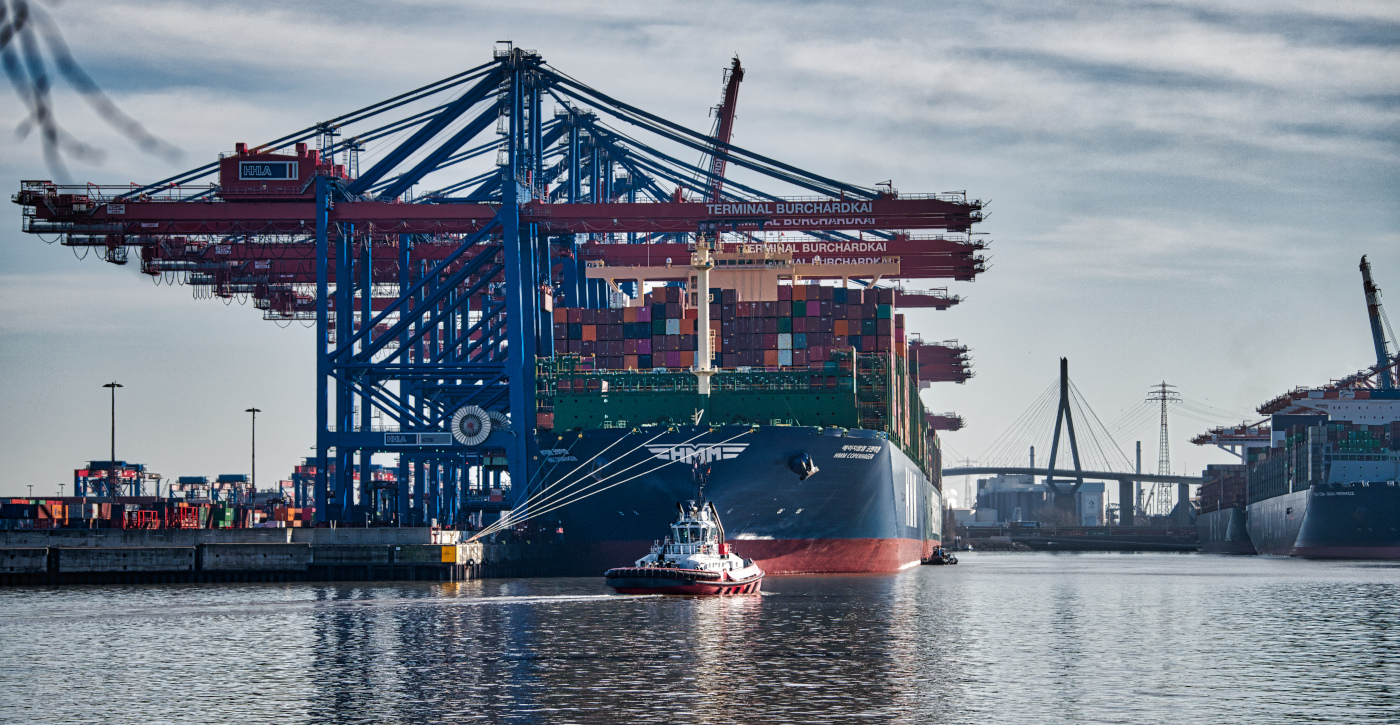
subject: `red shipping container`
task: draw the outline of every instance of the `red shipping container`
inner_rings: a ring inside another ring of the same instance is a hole
[[[820,301],[812,300],[808,300],[806,308],[806,315],[809,317],[818,317],[822,314]]]
[[[776,303],[776,317],[792,317],[792,301],[781,301]]]
[[[651,310],[649,306],[636,308],[636,322],[641,323],[648,323],[652,321]]]
[[[878,290],[877,291],[877,303],[891,305],[894,303],[894,289],[883,288]]]
[[[805,366],[808,361],[808,351],[805,349],[797,349],[792,351],[792,364],[795,366]]]
[[[682,319],[690,320],[694,320],[698,319],[698,308],[684,308],[682,315]]]
[[[777,288],[777,299],[780,301],[791,301],[792,297],[792,288],[789,286],[779,285]]]
[[[589,325],[597,325],[597,310],[592,308],[582,308],[582,324]]]
[[[727,352],[722,355],[722,367],[729,368],[733,368],[739,366],[738,357],[737,353]]]
[[[799,301],[806,301],[807,297],[807,287],[804,285],[793,285],[791,288],[791,294],[790,301],[796,302]],[[782,299],[780,295],[780,300]]]
[[[622,341],[622,350],[624,355],[637,355],[637,340],[633,339],[627,339]]]
[[[623,319],[621,321],[625,324],[633,324],[637,322],[637,316],[638,308],[634,307],[627,307],[622,310]]]
[[[903,329],[905,326],[905,316],[902,314],[896,314],[894,317],[895,324],[894,325],[896,329]]]
[[[665,363],[666,367],[680,367],[680,351],[667,351],[665,354]]]
[[[778,342],[779,338],[777,333],[765,333],[762,338],[762,348],[765,350],[776,350],[778,347]]]
[[[556,323],[554,326],[554,338],[557,340],[568,340],[568,327],[567,323]]]
[[[764,301],[760,303],[760,316],[765,318],[777,316],[777,302],[769,301]]]
[[[597,345],[596,341],[584,340],[579,342],[581,347],[579,352],[584,355],[593,355],[597,354]]]
[[[849,289],[847,292],[847,305],[861,305],[864,301],[863,297],[864,291],[859,289]]]
[[[831,301],[833,298],[835,288],[831,286],[821,286],[820,299],[822,301]]]
[[[636,341],[636,354],[641,355],[651,355],[653,350],[652,338],[643,338]]]
[[[683,350],[679,352],[680,367],[692,367],[695,363],[695,351]]]
[[[568,353],[577,355],[582,353],[582,341],[578,340],[571,340],[568,341]]]
[[[695,319],[687,317],[689,318],[680,320],[679,330],[681,335],[691,335],[695,334]]]
[[[794,317],[792,320],[792,331],[795,333],[800,332],[804,333],[808,331],[809,323],[809,318],[803,317]],[[811,322],[815,322],[814,317]]]
[[[889,319],[876,319],[876,328],[877,334],[884,336],[891,336],[893,333],[893,320]]]
[[[682,308],[679,302],[666,302],[665,309],[666,319],[678,319],[682,318]]]
[[[553,321],[556,323],[568,323],[568,308],[558,307],[553,310]]]
[[[634,354],[630,354],[623,357],[624,362],[623,363],[624,369],[633,370],[637,369],[638,365],[638,356]]]
[[[564,308],[567,309],[568,321],[571,324],[583,324],[583,308]]]
[[[887,336],[876,336],[877,343],[876,350],[882,352],[887,352],[891,350],[892,346],[892,339]]]

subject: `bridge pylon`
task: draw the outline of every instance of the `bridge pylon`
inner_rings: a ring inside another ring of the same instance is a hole
[[[1050,454],[1047,470],[1054,471],[1060,444],[1062,427],[1067,429],[1069,446],[1076,476],[1072,479],[1065,478],[1057,481],[1053,475],[1047,475],[1045,483],[1047,490],[1051,492],[1056,508],[1069,513],[1077,518],[1078,514],[1075,496],[1083,485],[1084,481],[1070,402],[1067,358],[1060,358],[1060,396]],[[1068,489],[1061,489],[1061,485],[1073,484]]]

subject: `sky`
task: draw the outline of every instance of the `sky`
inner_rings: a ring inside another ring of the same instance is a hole
[[[488,61],[494,40],[512,40],[594,88],[696,129],[707,131],[730,57],[738,53],[746,69],[733,142],[823,175],[867,186],[889,179],[903,192],[967,191],[987,205],[988,271],[973,282],[934,281],[965,299],[949,311],[909,311],[909,327],[929,340],[955,339],[972,348],[975,378],[923,392],[928,407],[963,415],[967,428],[944,436],[946,456],[973,459],[1008,446],[1002,435],[1057,377],[1059,357],[1068,357],[1074,385],[1128,456],[1141,439],[1145,469],[1156,469],[1158,431],[1153,416],[1131,415],[1153,384],[1166,380],[1199,406],[1195,416],[1171,413],[1171,469],[1192,472],[1231,457],[1187,442],[1212,423],[1230,423],[1295,385],[1319,385],[1374,362],[1357,264],[1368,253],[1379,285],[1400,295],[1400,4],[1379,1],[702,3],[662,2],[141,2],[70,0],[46,4],[78,60],[126,113],[184,152],[179,161],[142,153],[106,126],[63,84],[57,88],[57,118],[75,137],[105,152],[100,162],[70,162],[71,181],[102,183],[152,181],[211,160],[240,141],[264,141]],[[251,305],[192,299],[189,288],[156,286],[133,265],[116,267],[20,232],[20,207],[0,204],[0,475],[0,496],[55,493],[84,461],[108,457],[109,381],[118,380],[116,456],[172,477],[249,471],[249,407],[258,406],[258,481],[284,479],[314,443],[314,345],[309,329],[266,323]],[[0,178],[14,193],[22,179],[52,179],[35,136],[14,133],[25,118],[19,99],[5,88],[0,100]]]

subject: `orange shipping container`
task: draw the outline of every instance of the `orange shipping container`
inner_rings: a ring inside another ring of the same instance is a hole
[[[695,320],[688,318],[687,319],[680,320],[679,330],[681,335],[691,335],[695,334]]]
[[[553,321],[556,323],[568,323],[568,309],[563,307],[558,307],[553,310]]]
[[[768,350],[764,350],[764,366],[774,366],[778,365],[778,351],[773,349]]]
[[[695,355],[694,351],[680,351],[679,354],[681,367],[692,367],[695,363]]]
[[[637,323],[637,307],[627,307],[623,309],[623,320],[624,324]]]
[[[836,336],[848,336],[848,321],[839,319],[834,321],[834,329],[833,334]]]
[[[624,355],[624,369],[635,370],[638,366],[638,356],[634,354],[635,355]]]
[[[693,320],[697,319],[698,315],[698,310],[695,308],[686,308],[683,312],[683,319],[689,320]]]
[[[805,285],[793,285],[791,288],[791,301],[804,301],[808,298],[806,294],[807,290]]]
[[[582,325],[582,340],[587,341],[596,341],[597,337],[597,325]]]

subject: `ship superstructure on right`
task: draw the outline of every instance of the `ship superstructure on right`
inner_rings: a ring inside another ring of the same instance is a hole
[[[1318,388],[1298,388],[1268,402],[1257,410],[1270,418],[1257,425],[1215,429],[1193,440],[1199,444],[1214,444],[1241,451],[1241,464],[1208,466],[1201,489],[1198,528],[1203,551],[1222,553],[1255,553],[1313,558],[1400,559],[1400,390],[1396,386],[1397,359],[1368,261],[1363,255],[1360,266],[1376,355],[1375,366]]]

